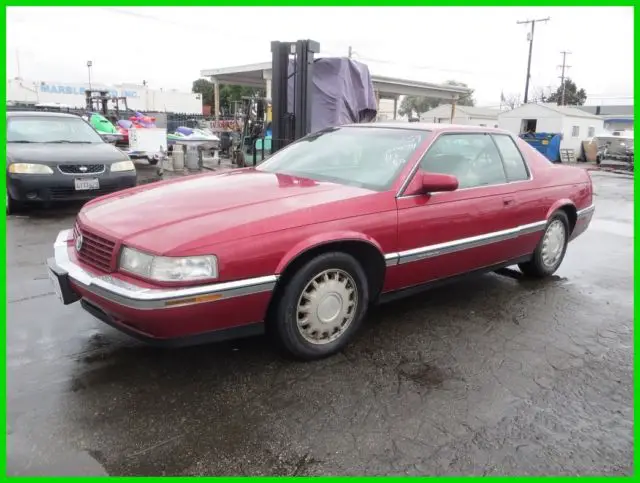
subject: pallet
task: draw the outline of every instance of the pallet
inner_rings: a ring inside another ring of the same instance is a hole
[[[577,162],[576,158],[575,151],[574,149],[560,149],[560,161],[563,163],[575,163]]]

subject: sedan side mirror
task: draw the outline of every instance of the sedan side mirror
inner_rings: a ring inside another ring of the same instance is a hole
[[[458,179],[454,176],[446,174],[434,173],[422,173],[422,188],[423,192],[428,193],[442,192],[455,191],[459,185]]]
[[[123,136],[121,134],[107,133],[100,133],[100,135],[105,142],[108,143],[113,144],[120,140]]]

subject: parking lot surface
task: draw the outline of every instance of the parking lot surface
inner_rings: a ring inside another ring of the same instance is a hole
[[[557,276],[545,281],[522,280],[516,272],[484,275],[374,309],[356,340],[341,354],[321,362],[299,363],[282,359],[263,338],[177,350],[158,350],[137,343],[90,317],[78,305],[63,307],[53,295],[44,264],[58,231],[72,226],[78,206],[38,210],[7,219],[7,367],[9,471],[14,474],[206,475],[353,475],[357,474],[486,475],[556,474],[561,475],[631,475],[633,442],[632,383],[633,335],[633,182],[630,178],[593,172],[596,189],[596,213],[589,231],[572,243]]]

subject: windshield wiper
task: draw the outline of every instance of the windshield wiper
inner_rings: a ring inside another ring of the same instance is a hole
[[[8,141],[8,143],[22,143],[20,144],[29,143],[35,143],[37,142],[26,140],[14,140],[12,141]]]

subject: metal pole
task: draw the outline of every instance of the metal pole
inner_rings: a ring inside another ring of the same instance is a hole
[[[450,125],[451,124],[453,124],[455,116],[455,111],[457,98],[456,97],[452,98],[451,113]]]
[[[92,62],[90,59],[88,62],[87,60],[88,74],[89,86],[89,90],[92,90],[91,78],[91,74]]]
[[[524,103],[526,104],[528,101],[528,96],[530,77],[530,73],[532,56],[533,40],[534,38],[535,22],[531,22],[531,30],[529,44],[529,48],[528,59],[526,79],[524,97]]]
[[[561,79],[561,101],[560,105],[565,105],[565,94],[566,90],[565,81],[565,70],[571,67],[566,65],[566,55],[571,53],[567,51],[562,51],[563,58],[563,62],[561,66],[562,70]]]
[[[525,88],[524,99],[525,105],[528,101],[528,94],[529,88],[530,74],[532,55],[533,42],[534,38],[535,23],[543,21],[546,22],[551,19],[548,16],[547,18],[541,19],[522,21],[518,21],[517,24],[531,24],[531,29],[529,41],[529,49],[527,69]]]
[[[219,82],[217,78],[213,78],[214,84],[214,103],[215,113],[214,111],[215,116],[216,128],[217,128],[219,124],[220,102]]]

